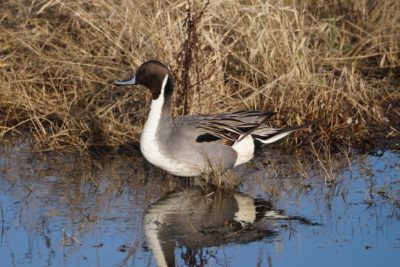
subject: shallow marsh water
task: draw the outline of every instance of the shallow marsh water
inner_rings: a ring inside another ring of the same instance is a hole
[[[324,164],[311,157],[273,150],[260,153],[253,162],[239,169],[237,174],[244,179],[237,193],[194,186],[181,179],[169,176],[151,166],[139,157],[122,155],[93,158],[78,155],[44,154],[29,153],[25,145],[2,148],[0,159],[0,266],[156,266],[168,263],[180,266],[398,266],[400,259],[400,153],[387,151],[382,155],[359,155],[350,160],[342,156],[332,156],[332,165]],[[257,202],[257,210],[237,213],[238,207]]]

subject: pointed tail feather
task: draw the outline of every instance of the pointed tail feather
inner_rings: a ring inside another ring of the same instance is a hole
[[[307,125],[302,125],[300,126],[294,126],[282,129],[270,128],[261,128],[254,132],[253,137],[257,140],[264,144],[270,144],[279,140],[298,130],[303,129],[307,127]]]
[[[269,118],[276,114],[275,112],[266,112],[258,123],[259,124],[255,126],[248,130],[239,137],[238,140],[236,140],[235,144],[239,142],[245,138],[247,136],[254,133],[255,132],[259,129],[260,125],[267,121]]]

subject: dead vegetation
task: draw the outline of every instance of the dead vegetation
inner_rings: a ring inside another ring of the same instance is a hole
[[[8,1],[0,3],[0,137],[30,131],[36,145],[43,150],[85,150],[93,146],[116,146],[136,142],[146,116],[150,98],[140,89],[122,89],[112,87],[111,80],[130,75],[144,60],[157,59],[170,65],[177,77],[177,91],[187,95],[186,100],[179,93],[175,114],[211,113],[247,109],[273,110],[279,112],[273,126],[294,125],[318,121],[311,133],[305,134],[308,143],[322,144],[329,140],[334,144],[343,143],[359,144],[385,138],[399,139],[400,111],[400,2],[396,0],[372,1],[311,0],[291,1],[209,1],[154,1],[102,0],[96,1],[30,0]],[[188,15],[193,17],[195,34],[189,38],[195,41],[192,62],[185,66],[180,59],[188,34]]]

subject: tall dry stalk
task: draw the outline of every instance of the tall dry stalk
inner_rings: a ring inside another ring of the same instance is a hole
[[[193,66],[193,63],[195,63],[196,74],[197,78],[197,85],[201,84],[200,83],[201,76],[197,63],[199,59],[198,52],[199,54],[199,34],[197,30],[197,27],[207,8],[209,4],[209,1],[206,2],[202,8],[202,9],[195,13],[191,9],[189,0],[187,2],[185,8],[186,12],[186,16],[184,24],[185,38],[183,42],[181,50],[178,55],[177,59],[177,63],[179,70],[179,75],[177,78],[180,84],[179,83],[180,90],[177,91],[177,97],[175,102],[177,106],[182,106],[183,110],[182,115],[187,115],[189,110],[188,95],[190,89],[194,86],[191,84],[190,73]]]
[[[2,1],[0,5],[0,136],[29,132],[40,149],[86,150],[91,147],[119,145],[136,142],[147,114],[150,97],[141,89],[116,89],[111,84],[112,79],[132,73],[144,60],[157,59],[170,65],[183,82],[177,89],[183,91],[183,101],[176,107],[175,114],[211,113],[247,109],[273,110],[278,112],[274,126],[293,125],[316,121],[320,122],[303,140],[323,145],[328,138],[332,144],[351,143],[378,145],[378,141],[387,138],[398,140],[400,120],[400,13],[400,2],[396,0],[374,1],[314,0],[288,1],[271,0],[237,1],[191,1],[189,13],[194,26],[189,27],[188,12],[185,8],[187,1],[104,0],[94,1],[43,1],[21,0],[17,1]],[[186,61],[176,61],[185,39],[189,45]]]

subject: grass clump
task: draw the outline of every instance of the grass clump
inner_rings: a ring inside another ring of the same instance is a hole
[[[112,79],[130,75],[144,60],[157,59],[170,65],[177,77],[177,95],[175,114],[211,113],[247,109],[273,110],[278,112],[274,127],[317,121],[308,141],[323,144],[328,139],[334,143],[349,142],[362,142],[385,138],[399,138],[400,120],[400,37],[400,3],[396,0],[388,0],[379,2],[334,0],[268,1],[192,1],[130,1],[126,0],[72,1],[53,0],[49,1],[19,0],[2,2],[0,10],[0,138],[12,133],[30,131],[36,144],[43,150],[85,150],[93,146],[116,146],[136,142],[146,116],[150,99],[142,90],[116,89],[111,84]],[[191,64],[182,64],[182,51],[188,34],[187,19],[191,11],[194,17],[203,12],[200,18],[195,20],[194,50]],[[189,81],[184,70],[184,66],[190,70]]]

